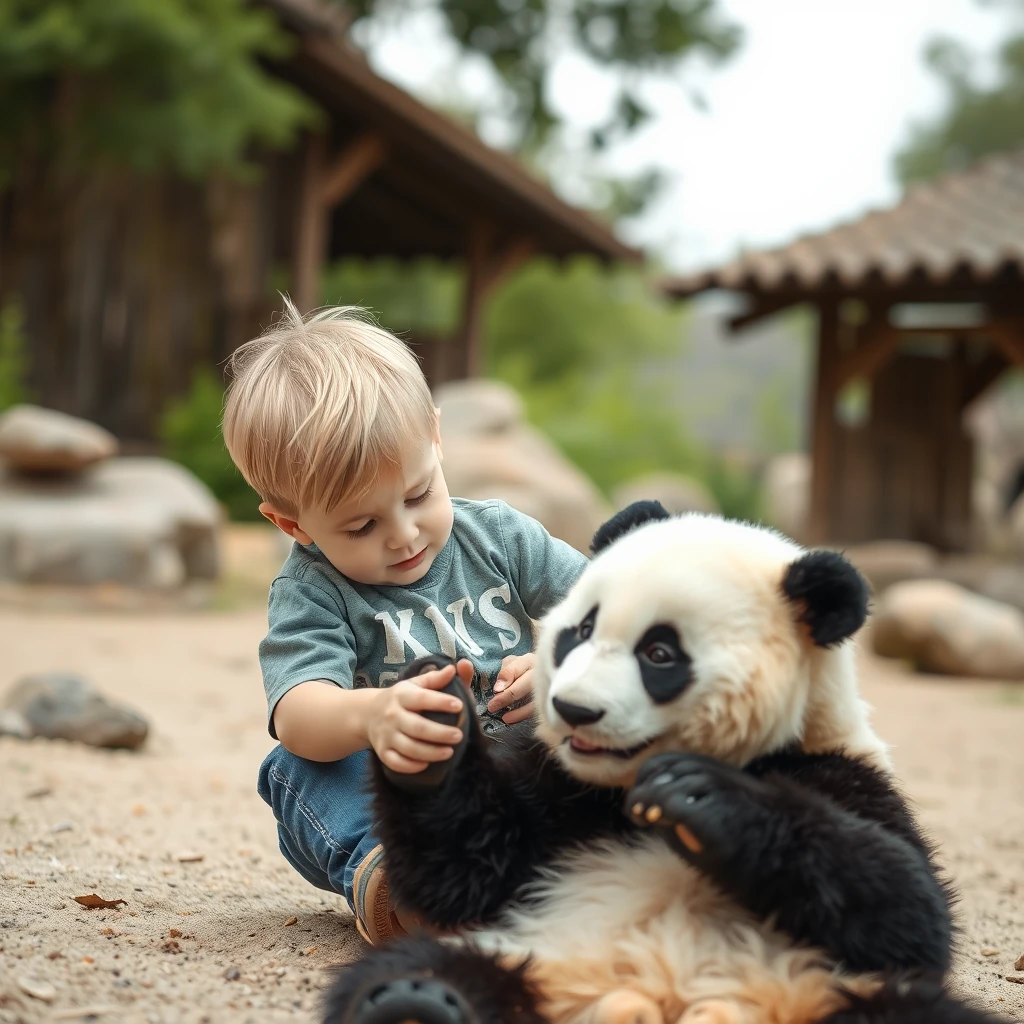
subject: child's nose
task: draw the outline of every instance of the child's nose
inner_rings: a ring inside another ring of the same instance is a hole
[[[420,531],[413,516],[403,516],[396,522],[391,534],[391,543],[394,548],[400,548],[411,544],[417,537]]]

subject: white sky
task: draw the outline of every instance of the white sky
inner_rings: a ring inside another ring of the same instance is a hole
[[[911,121],[939,110],[943,93],[921,60],[925,43],[937,33],[957,37],[976,49],[988,51],[1006,30],[1009,14],[973,0],[720,0],[723,10],[745,28],[745,45],[733,60],[717,69],[692,68],[686,79],[708,99],[708,112],[696,109],[679,83],[657,82],[646,94],[658,113],[639,135],[612,152],[608,167],[630,172],[654,164],[670,172],[670,185],[664,197],[624,231],[629,240],[647,245],[676,270],[729,258],[738,248],[775,244],[893,201],[898,195],[891,160]],[[390,30],[371,46],[371,58],[378,70],[424,97],[488,94],[488,73],[473,64],[452,72],[455,56],[428,15]],[[557,62],[552,94],[559,110],[580,130],[600,118],[614,85],[582,59],[566,53]]]

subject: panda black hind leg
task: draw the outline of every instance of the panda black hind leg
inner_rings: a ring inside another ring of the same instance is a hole
[[[544,1024],[545,1019],[536,1009],[536,997],[528,984],[523,967],[508,969],[495,958],[469,947],[447,945],[425,936],[412,936],[373,951],[360,960],[340,968],[324,1002],[324,1024],[400,1024],[406,1020],[424,1024]]]

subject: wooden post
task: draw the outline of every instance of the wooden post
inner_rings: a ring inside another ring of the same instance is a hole
[[[838,305],[835,300],[823,299],[818,307],[817,363],[811,432],[812,470],[807,542],[811,544],[822,544],[828,540],[831,527],[830,504],[832,458],[834,450],[835,420],[835,402],[837,397],[838,349]]]
[[[489,221],[481,218],[473,222],[467,239],[466,260],[466,272],[462,319],[457,337],[459,351],[446,361],[444,380],[479,376],[483,368],[482,337],[482,323],[487,298],[500,281],[520,266],[535,252],[535,245],[531,238],[519,237],[499,250],[494,247],[494,225]]]
[[[326,138],[323,133],[309,135],[306,140],[296,228],[294,278],[292,299],[301,314],[315,307],[319,292],[320,274],[324,257],[327,238],[326,214],[321,197],[321,190],[326,151]]]
[[[293,300],[301,313],[310,311],[318,302],[321,269],[327,255],[330,212],[354,193],[367,177],[383,163],[387,156],[387,144],[382,137],[373,133],[367,133],[356,138],[328,163],[326,134],[318,133],[307,138],[301,190],[295,250],[295,279]]]

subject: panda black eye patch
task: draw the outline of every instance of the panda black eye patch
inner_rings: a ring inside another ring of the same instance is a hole
[[[558,633],[554,647],[554,665],[559,667],[571,651],[576,647],[590,639],[593,633],[599,606],[594,606],[576,627],[567,627]]]
[[[682,648],[677,631],[671,626],[662,624],[651,627],[644,633],[634,650],[644,687],[655,704],[667,703],[680,694],[691,681],[691,659]]]

